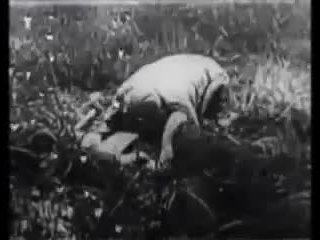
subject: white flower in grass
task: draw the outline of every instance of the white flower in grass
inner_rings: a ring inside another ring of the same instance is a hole
[[[16,102],[17,100],[18,94],[16,93],[12,93],[12,98],[13,102]]]
[[[54,38],[52,33],[47,33],[45,36],[46,40],[50,41],[54,40],[52,39]]]
[[[86,199],[87,198],[90,196],[90,193],[87,191],[84,191],[84,195]]]
[[[102,208],[95,208],[94,213],[94,215],[96,218],[100,218],[102,216],[103,210]]]
[[[69,219],[71,219],[74,213],[74,211],[73,207],[69,206],[67,206],[67,215]]]
[[[129,14],[125,14],[125,21],[130,21],[131,20],[131,16]]]
[[[62,193],[63,192],[65,188],[62,186],[60,186],[56,188],[56,192],[58,193]]]
[[[24,26],[26,30],[31,30],[32,17],[30,16],[25,16],[23,20],[24,22]]]
[[[53,62],[55,59],[55,57],[51,55],[49,58],[50,62]]]
[[[31,72],[26,72],[26,80],[29,81],[30,80]]]
[[[91,199],[94,200],[98,199],[97,198],[95,195],[91,195]]]
[[[81,164],[82,163],[86,163],[88,159],[87,156],[84,155],[80,157]]]
[[[20,125],[15,123],[11,123],[10,126],[11,131],[16,131],[19,127]]]
[[[49,20],[54,20],[55,18],[51,13],[48,17]]]
[[[116,225],[115,228],[115,232],[120,233],[122,232],[123,227],[119,225]]]
[[[15,69],[12,67],[10,67],[9,70],[9,76],[12,77]]]
[[[55,153],[53,151],[50,155],[49,159],[52,160],[56,160],[58,157],[59,156]]]
[[[120,48],[118,52],[119,59],[123,59],[124,55],[124,50]]]

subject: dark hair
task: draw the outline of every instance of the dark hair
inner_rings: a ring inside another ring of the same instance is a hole
[[[219,113],[225,110],[227,103],[228,105],[229,97],[229,90],[228,86],[224,85],[221,85],[215,92],[211,97],[209,101],[206,109],[204,113],[204,117],[209,119],[213,119],[216,118]]]

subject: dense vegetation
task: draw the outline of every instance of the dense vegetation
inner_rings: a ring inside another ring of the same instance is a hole
[[[11,179],[11,239],[99,239],[105,238],[136,239],[151,239],[152,234],[201,236],[210,233],[217,234],[218,230],[250,238],[263,235],[270,237],[308,237],[310,221],[310,24],[310,4],[302,2],[298,4],[247,4],[225,4],[201,7],[176,5],[156,5],[129,7],[120,6],[74,7],[63,6],[22,8],[14,7],[10,8],[10,56],[11,124],[10,145],[12,166]],[[80,161],[85,157],[79,148],[73,127],[83,116],[82,105],[88,102],[91,91],[103,91],[106,102],[119,84],[139,67],[165,55],[179,52],[194,52],[212,56],[227,69],[232,78],[231,109],[239,115],[223,136],[217,135],[217,141],[236,151],[244,162],[238,166],[227,166],[239,172],[234,185],[226,183],[235,180],[192,177],[177,180],[167,176],[156,176],[141,166],[122,167],[109,165],[103,162],[93,163]],[[37,139],[39,130],[45,129],[53,134],[54,146]],[[24,28],[22,20],[28,14],[32,15],[32,27],[29,31]],[[242,224],[226,230],[229,222],[239,218]]]

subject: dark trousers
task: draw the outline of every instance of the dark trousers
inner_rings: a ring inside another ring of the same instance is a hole
[[[137,132],[141,138],[148,141],[148,142],[157,143],[161,141],[163,130],[167,120],[168,115],[157,106],[156,103],[146,101],[129,107],[128,111],[122,115],[121,123],[121,127],[123,131]]]

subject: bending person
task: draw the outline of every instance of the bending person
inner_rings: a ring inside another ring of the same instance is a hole
[[[229,77],[223,68],[211,58],[204,56],[193,54],[179,54],[165,57],[150,64],[143,66],[121,85],[114,97],[113,102],[107,111],[106,116],[106,120],[110,128],[114,130],[123,130],[137,132],[141,137],[152,141],[161,142],[160,164],[173,159],[172,140],[173,132],[184,122],[191,121],[200,129],[205,118],[217,120],[218,113],[222,110],[223,104],[222,98],[225,87],[229,84]]]

